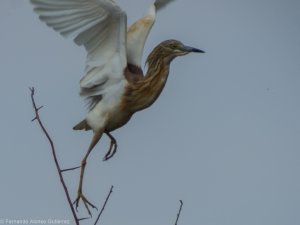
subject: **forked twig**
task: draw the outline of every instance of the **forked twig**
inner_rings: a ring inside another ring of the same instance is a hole
[[[61,169],[56,155],[56,151],[54,145],[54,143],[48,132],[42,122],[40,118],[39,111],[43,106],[37,107],[36,104],[34,97],[35,93],[35,91],[34,87],[30,87],[32,88],[29,88],[31,93],[31,98],[33,109],[34,109],[35,117],[31,120],[32,122],[36,120],[46,137],[50,144],[54,161],[56,166],[57,171],[67,199],[70,208],[72,212],[73,217],[75,221],[76,225],[80,225],[80,220],[84,220],[89,218],[78,218],[74,208],[65,182],[63,176],[63,172],[74,170],[79,168],[81,167],[76,167],[68,169]],[[95,225],[97,224],[104,210],[112,192],[113,188],[113,186],[111,186],[110,190],[102,207],[101,211],[100,211],[96,220],[94,224]]]
[[[43,107],[37,107],[35,101],[34,97],[35,91],[34,87],[30,87],[32,88],[29,88],[31,93],[31,99],[35,114],[35,118],[32,121],[38,120],[37,121],[39,125],[49,142],[50,143],[53,157],[56,167],[58,174],[66,196],[69,206],[72,212],[73,217],[75,221],[76,225],[79,225],[79,220],[74,209],[72,205],[72,202],[66,185],[62,174],[62,171],[58,162],[55,149],[54,144],[49,134],[43,124],[41,120],[39,114],[39,110]]]
[[[177,212],[177,217],[175,223],[175,225],[177,225],[180,215],[182,210],[183,202],[184,201],[180,200],[180,206],[178,214]]]

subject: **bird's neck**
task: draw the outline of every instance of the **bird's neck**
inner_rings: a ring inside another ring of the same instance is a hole
[[[127,91],[126,97],[127,101],[127,107],[133,112],[135,112],[146,108],[153,104],[155,100],[159,97],[166,83],[169,73],[169,65],[172,59],[169,59],[165,57],[156,57],[155,60],[148,61],[148,70],[144,78],[136,82],[131,84]]]
[[[150,63],[148,66],[148,70],[143,81],[143,86],[144,92],[148,93],[148,103],[147,107],[149,106],[158,98],[166,84],[169,74],[170,63],[168,59],[164,58],[159,58],[155,63],[150,66]]]

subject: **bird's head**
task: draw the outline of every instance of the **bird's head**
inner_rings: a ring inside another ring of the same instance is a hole
[[[157,45],[148,57],[147,62],[149,63],[163,58],[172,61],[175,57],[184,55],[188,54],[192,52],[199,53],[205,53],[205,52],[199,49],[192,47],[184,45],[183,43],[177,40],[166,40]]]
[[[177,40],[166,40],[159,44],[160,47],[161,45],[161,50],[165,52],[170,55],[181,56],[181,55],[185,55],[192,52],[201,53],[205,53],[205,52],[199,49],[192,47],[184,45],[183,43]]]

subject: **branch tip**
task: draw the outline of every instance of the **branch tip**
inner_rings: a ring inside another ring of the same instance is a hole
[[[94,224],[95,225],[97,224],[106,206],[111,194],[112,194],[114,186],[112,185],[109,192],[103,205],[101,211],[100,211],[96,220]]]
[[[34,87],[29,87],[29,91],[30,90],[32,95],[34,95],[35,90]]]
[[[180,207],[178,212],[177,215],[175,223],[175,225],[179,224],[178,223],[179,218],[182,210],[183,202],[182,200],[179,200],[180,204]]]

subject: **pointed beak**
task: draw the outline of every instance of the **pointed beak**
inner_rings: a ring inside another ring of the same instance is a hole
[[[205,53],[205,51],[192,47],[188,46],[184,46],[184,50],[188,52],[203,53]]]

